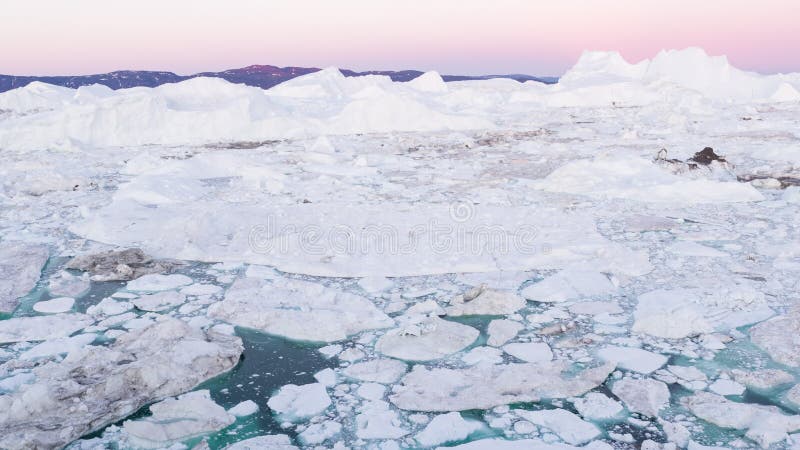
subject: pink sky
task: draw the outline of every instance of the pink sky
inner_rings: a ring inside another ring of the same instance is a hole
[[[356,69],[433,69],[453,74],[520,73],[558,76],[572,65],[583,50],[619,50],[631,63],[652,56],[662,48],[704,47],[710,54],[726,54],[736,67],[764,72],[800,71],[800,0],[484,0],[227,0],[138,0],[132,3],[109,0],[4,0],[0,6],[0,74],[87,74],[122,69],[168,70],[183,74],[261,64],[309,66],[334,66]]]

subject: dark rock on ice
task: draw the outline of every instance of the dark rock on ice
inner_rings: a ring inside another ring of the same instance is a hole
[[[129,281],[148,274],[157,273],[166,273],[181,265],[179,261],[153,259],[146,255],[141,249],[133,248],[119,251],[110,251],[74,257],[68,264],[66,268],[89,272],[93,281]]]

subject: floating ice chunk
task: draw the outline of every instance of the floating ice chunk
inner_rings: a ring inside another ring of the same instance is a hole
[[[301,442],[307,445],[320,444],[329,439],[339,434],[342,428],[341,424],[337,422],[328,420],[323,422],[310,425],[301,433],[298,436]]]
[[[324,385],[320,383],[311,383],[313,384],[299,385],[289,384],[280,388],[277,393],[270,398],[267,405],[285,420],[294,421],[299,421],[316,415],[322,412],[331,405],[331,400],[327,393]]]
[[[454,449],[455,450],[530,450],[534,449],[539,450],[613,450],[612,446],[602,441],[594,441],[584,446],[574,446],[566,444],[546,442],[539,439],[506,440],[495,438],[485,439],[450,447],[440,447],[436,450]]]
[[[788,203],[796,204],[800,204],[800,186],[788,186],[784,191],[782,195],[782,200]]]
[[[497,348],[482,346],[480,347],[476,347],[465,353],[462,357],[462,361],[468,365],[485,364],[498,364],[503,362],[503,352]]]
[[[192,279],[184,275],[178,274],[167,275],[155,274],[148,274],[127,283],[126,289],[130,291],[142,291],[153,292],[170,290],[192,284]]]
[[[433,315],[438,316],[442,316],[446,315],[445,309],[440,306],[436,301],[432,300],[427,300],[427,301],[416,303],[406,310],[405,315],[409,316],[420,315],[424,315],[428,316]]]
[[[753,326],[749,331],[752,342],[766,351],[774,361],[793,367],[800,367],[800,343],[795,337],[800,334],[800,309],[794,309],[785,315],[779,316]]]
[[[403,326],[389,331],[378,340],[375,346],[376,351],[394,358],[411,361],[426,361],[438,359],[461,350],[473,343],[480,334],[478,330],[466,325],[433,317],[424,317]]]
[[[382,292],[387,290],[391,288],[394,284],[391,280],[385,277],[377,276],[371,276],[362,278],[358,281],[358,285],[367,292],[373,294]]]
[[[545,343],[538,342],[536,343],[530,342],[532,343],[511,343],[504,346],[503,350],[510,355],[515,357],[523,361],[532,363],[537,362],[542,362],[551,361],[553,358],[553,354],[549,346]]]
[[[95,339],[96,335],[92,333],[88,333],[71,337],[59,338],[43,342],[26,351],[20,355],[20,359],[24,359],[29,360],[47,357],[55,355],[70,353],[92,343]]]
[[[72,297],[78,297],[85,293],[90,289],[91,283],[88,274],[84,274],[81,276],[75,276],[65,271],[63,271],[56,277],[49,279],[48,289],[51,294],[55,296]]]
[[[576,303],[568,308],[571,313],[577,315],[591,315],[593,316],[603,314],[619,314],[624,313],[622,309],[617,303],[609,301],[588,301]]]
[[[685,204],[762,201],[764,197],[753,187],[746,183],[717,181],[709,179],[692,179],[673,174],[660,168],[651,161],[635,157],[619,158],[603,156],[588,160],[572,161],[557,169],[534,186],[547,191],[580,194],[596,197],[620,198],[646,202]]]
[[[645,374],[651,373],[666,364],[668,358],[663,355],[632,347],[610,346],[602,347],[598,352],[598,356],[605,361],[615,362],[620,368]]]
[[[339,354],[343,349],[342,345],[338,344],[331,344],[319,348],[318,350],[327,360]]]
[[[472,420],[465,420],[458,411],[440,415],[433,418],[422,431],[415,436],[415,440],[423,447],[430,447],[456,441],[461,441],[468,438],[470,435],[483,428],[483,426],[480,422]]]
[[[68,336],[94,322],[88,315],[73,313],[42,316],[20,317],[0,321],[0,344],[6,343],[30,341],[44,341]]]
[[[186,296],[176,291],[163,291],[155,293],[143,295],[131,302],[140,310],[146,311],[161,312],[178,306],[182,304],[186,301]]]
[[[794,376],[787,372],[777,369],[763,369],[751,371],[747,370],[734,369],[730,372],[735,381],[746,386],[749,389],[759,390],[763,391],[773,389],[783,385],[787,385],[794,382]]]
[[[577,411],[585,418],[591,420],[609,420],[617,417],[623,412],[623,406],[617,401],[601,393],[594,392],[590,392],[582,397],[574,400],[573,403]]]
[[[140,419],[124,421],[123,430],[131,439],[136,446],[146,448],[163,448],[173,443],[221,430],[234,422],[236,418],[211,399],[209,391],[203,390],[184,394],[175,398],[170,398],[157,403],[150,406],[151,416]]]
[[[293,445],[289,436],[285,435],[267,435],[263,436],[259,436],[234,443],[224,448],[224,450],[299,450],[299,448]]]
[[[359,410],[359,414],[356,417],[356,434],[358,438],[371,440],[376,439],[398,439],[403,436],[407,435],[409,431],[403,427],[403,423],[397,413],[389,408],[389,404],[383,401],[374,401],[365,403]]]
[[[245,272],[245,277],[269,280],[278,278],[279,276],[278,272],[273,268],[261,265],[249,265]]]
[[[682,402],[694,415],[708,422],[724,428],[731,428],[739,430],[746,430],[746,436],[764,447],[788,438],[788,433],[800,430],[800,415],[784,415],[778,407],[755,404],[749,404],[734,402],[716,394],[705,392],[697,392],[693,396],[684,398]]]
[[[590,441],[601,434],[601,430],[591,423],[583,420],[578,416],[571,412],[561,409],[544,410],[534,411],[515,409],[514,412],[519,416],[539,426],[549,429],[569,444],[577,445],[584,444]]]
[[[51,362],[32,369],[37,379],[34,383],[23,386],[17,392],[0,397],[0,429],[8,431],[0,435],[0,448],[61,448],[70,442],[107,424],[123,419],[145,405],[159,399],[179,394],[235,366],[243,350],[242,341],[237,337],[203,332],[190,327],[180,320],[165,317],[164,320],[144,329],[129,332],[120,336],[109,346],[87,346],[72,352],[62,362]],[[62,431],[54,434],[49,427],[54,423],[62,424]],[[76,408],[75,398],[82,400]],[[79,405],[93,405],[84,408]]]
[[[461,303],[453,304],[447,308],[447,314],[451,316],[478,315],[503,315],[512,314],[525,306],[525,300],[519,296],[512,292],[487,289],[482,291],[479,295],[468,301]]]
[[[708,446],[700,444],[693,440],[689,440],[687,446],[686,445],[687,450],[730,450],[730,447],[716,446]]]
[[[707,380],[707,375],[695,367],[691,366],[686,366],[670,365],[666,367],[670,372],[679,378],[683,380],[690,381],[703,381]]]
[[[10,393],[15,391],[19,389],[22,385],[30,383],[35,380],[35,374],[25,372],[21,372],[6,378],[0,379],[0,393]]]
[[[60,297],[49,300],[37,302],[33,306],[34,311],[38,312],[51,314],[56,313],[62,313],[70,311],[75,303],[75,299],[70,297]]]
[[[606,275],[598,272],[575,269],[565,269],[523,289],[522,294],[526,299],[541,302],[561,302],[586,297],[606,296],[614,292],[617,288]]]
[[[489,336],[487,342],[488,345],[497,347],[501,346],[516,336],[525,326],[519,322],[505,319],[495,319],[490,322],[488,326],[487,332]]]
[[[731,395],[741,395],[746,390],[745,386],[737,382],[731,380],[725,379],[718,379],[709,386],[709,390],[720,395],[726,396]]]
[[[367,361],[354,364],[344,369],[343,374],[348,377],[367,382],[374,382],[386,384],[393,383],[406,373],[407,369],[407,365],[401,361],[390,359],[374,359],[376,360]]]
[[[366,330],[390,327],[394,322],[365,297],[343,292],[315,283],[286,279],[273,282],[251,278],[238,279],[227,291],[224,300],[209,306],[208,317],[220,319],[239,326],[253,328],[264,332],[297,340],[325,342],[331,342],[343,339],[350,335]]]
[[[223,291],[222,287],[211,284],[207,284],[195,283],[180,289],[180,293],[184,295],[195,296],[202,296],[215,295],[220,293]]]
[[[4,241],[0,245],[0,313],[9,313],[16,309],[19,302],[19,298],[24,296],[34,288],[41,275],[42,270],[50,255],[46,246]]]
[[[239,417],[244,417],[252,415],[259,411],[259,407],[254,401],[250,400],[245,400],[232,407],[228,411],[228,413],[234,416]]]
[[[641,379],[625,378],[614,382],[611,390],[616,396],[620,398],[630,411],[635,412],[652,417],[657,417],[660,410],[668,405],[670,397],[669,389],[666,384],[660,381],[651,379]]]
[[[397,407],[407,410],[424,411],[460,411],[472,409],[487,409],[511,403],[537,401],[544,398],[565,398],[581,395],[604,382],[614,368],[613,363],[585,370],[570,377],[563,373],[571,367],[562,360],[531,364],[477,365],[464,369],[430,368],[418,365],[396,385],[390,399]]]
[[[761,321],[771,317],[774,313],[768,306],[762,293],[746,287],[734,287],[729,289],[721,288],[709,293],[700,289],[688,289],[656,290],[640,295],[634,317],[633,330],[659,337],[670,338],[681,338],[716,331],[723,331]]]
[[[679,241],[667,247],[670,252],[683,256],[698,257],[709,257],[713,258],[728,257],[728,254],[713,248],[691,241]]]
[[[327,387],[331,387],[335,386],[337,377],[335,371],[330,368],[326,368],[314,374],[314,378],[320,383]]]
[[[386,387],[384,385],[376,383],[365,383],[358,387],[356,392],[358,396],[366,400],[377,401],[382,399],[386,391]]]

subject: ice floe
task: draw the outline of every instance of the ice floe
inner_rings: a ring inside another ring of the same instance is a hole
[[[402,409],[422,411],[460,411],[472,409],[486,409],[501,405],[518,402],[537,401],[541,399],[564,398],[581,395],[602,383],[615,367],[612,363],[584,370],[572,376],[564,374],[570,365],[560,361],[526,364],[486,365],[478,365],[465,369],[429,368],[418,365],[408,374],[402,378],[389,397],[392,403]]]
[[[257,329],[269,333],[297,340],[331,342],[340,340],[364,330],[386,328],[395,322],[375,307],[373,303],[364,297],[327,288],[320,284],[297,280],[276,280],[275,282],[250,278],[243,278],[238,280],[228,289],[222,302],[216,303],[209,308],[209,316],[240,326]]]
[[[41,276],[41,272],[50,254],[45,246],[17,242],[3,241],[0,245],[0,312],[10,313],[17,307],[19,299],[31,291]]]
[[[88,346],[72,352],[62,362],[52,362],[33,369],[36,380],[11,394],[0,396],[0,429],[6,430],[0,437],[0,447],[20,448],[41,446],[47,448],[61,447],[83,435],[96,430],[107,424],[126,417],[148,403],[187,391],[198,384],[232,368],[238,361],[243,349],[241,341],[238,337],[203,332],[190,327],[182,321],[175,319],[166,319],[151,326],[124,334],[108,347]],[[52,423],[60,423],[62,432],[52,433]]]

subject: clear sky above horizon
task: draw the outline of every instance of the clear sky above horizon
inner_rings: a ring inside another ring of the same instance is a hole
[[[456,74],[523,73],[538,75],[559,75],[569,68],[584,50],[617,50],[632,63],[652,56],[661,49],[697,46],[714,55],[727,55],[735,67],[762,72],[800,72],[800,0],[555,0],[551,1],[515,0],[261,0],[173,0],[122,2],[103,0],[4,0],[0,6],[0,73],[25,75],[88,74],[122,69],[167,70],[183,74],[263,64],[370,69],[421,69]]]

